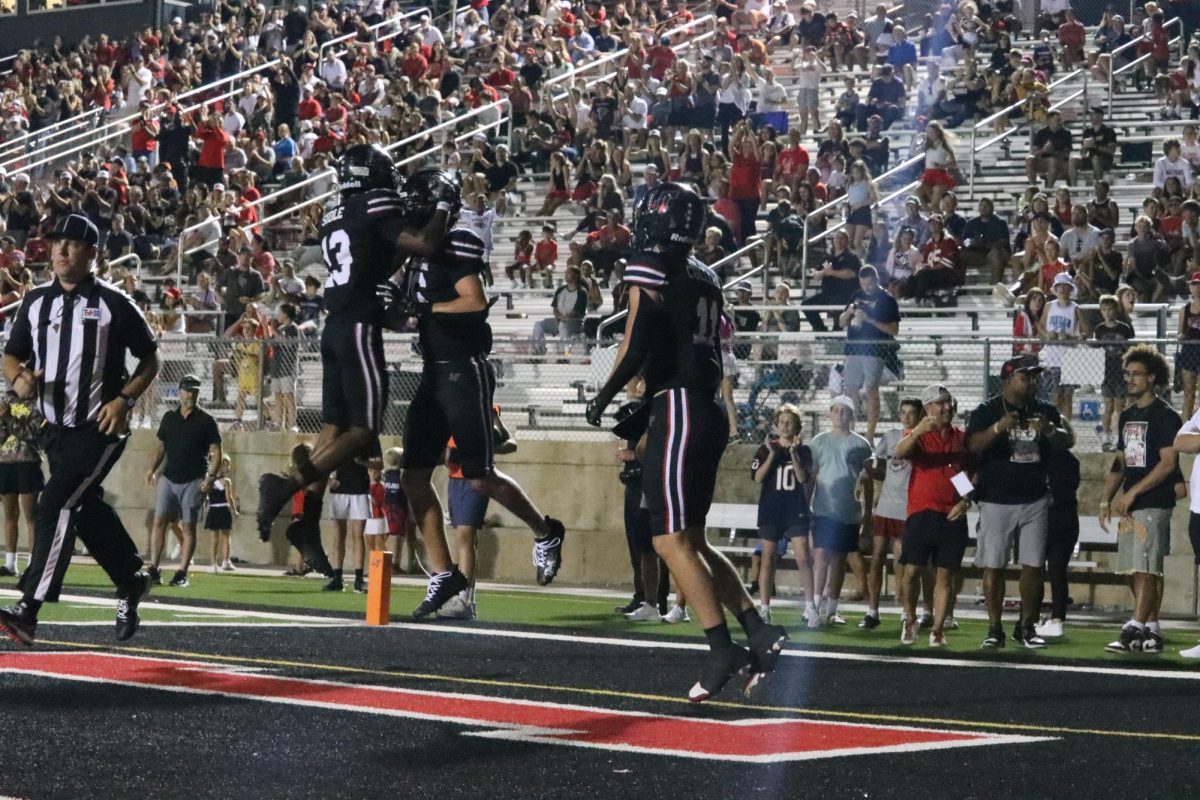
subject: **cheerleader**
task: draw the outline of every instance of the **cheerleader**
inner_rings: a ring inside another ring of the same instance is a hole
[[[228,455],[223,455],[218,473],[213,480],[206,499],[205,529],[213,533],[211,565],[210,570],[215,573],[219,570],[230,572],[236,569],[232,563],[230,555],[230,535],[234,516],[240,514],[237,497],[230,475],[231,460]]]

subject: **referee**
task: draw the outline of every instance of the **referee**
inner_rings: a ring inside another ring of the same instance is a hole
[[[35,536],[31,561],[19,585],[24,597],[17,603],[0,611],[0,630],[16,641],[29,645],[34,639],[38,612],[44,601],[57,599],[73,550],[76,533],[117,588],[116,638],[128,640],[139,626],[138,604],[151,586],[136,547],[114,510],[103,501],[101,483],[123,452],[128,435],[127,418],[138,397],[150,386],[159,369],[156,340],[131,298],[93,275],[100,240],[96,225],[80,214],[62,216],[51,234],[50,260],[55,280],[29,291],[17,312],[2,361],[4,375],[19,398],[35,400],[46,421],[43,436],[50,474],[36,509]],[[138,362],[131,378],[125,370],[127,350]]]

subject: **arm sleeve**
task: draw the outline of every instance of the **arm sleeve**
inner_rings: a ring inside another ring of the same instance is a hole
[[[757,450],[750,466],[750,472],[752,480],[755,476],[756,472],[768,455],[767,449],[765,445],[760,445]]]
[[[27,296],[19,308],[7,341],[5,345],[5,354],[26,361],[33,353],[33,345],[31,324],[28,313],[29,299]]]
[[[123,343],[134,357],[140,360],[149,356],[156,352],[158,348],[157,341],[140,310],[131,299],[125,298],[123,304],[117,306],[121,311],[119,319],[114,321],[114,327],[121,331]]]

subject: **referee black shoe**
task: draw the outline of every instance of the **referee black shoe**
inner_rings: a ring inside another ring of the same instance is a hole
[[[736,677],[745,678],[744,692],[752,687],[756,680],[753,670],[753,656],[747,649],[737,645],[710,650],[699,680],[689,691],[688,698],[690,702],[702,702],[719,693],[730,680]]]
[[[36,616],[23,601],[4,608],[0,609],[0,631],[16,642],[28,646],[32,645],[35,636],[37,621]]]
[[[266,473],[260,476],[258,487],[259,493],[259,500],[256,515],[256,521],[260,539],[265,542],[269,540],[271,527],[277,517],[297,489],[295,483],[290,477],[276,473]]]
[[[437,611],[452,598],[469,587],[468,581],[455,565],[449,572],[431,574],[425,598],[412,612],[412,619],[422,619]]]
[[[143,598],[149,593],[152,584],[150,576],[144,572],[138,572],[133,578],[131,588],[119,594],[117,603],[115,633],[118,641],[125,641],[131,638],[136,632],[140,624],[140,617],[138,613],[138,608]]]
[[[533,548],[533,563],[536,568],[536,578],[538,585],[543,586],[549,585],[557,575],[561,567],[561,554],[563,541],[565,537],[565,528],[562,522],[550,517],[545,517],[549,532],[546,536],[535,538]]]

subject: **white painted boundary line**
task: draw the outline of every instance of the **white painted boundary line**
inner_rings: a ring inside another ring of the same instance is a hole
[[[211,607],[187,604],[162,603],[150,601],[143,608],[179,612],[191,615],[210,615],[216,618],[220,617],[250,619],[262,619],[271,621],[316,624],[331,626],[352,626],[364,624],[355,620],[336,617]],[[108,598],[74,595],[61,595],[60,602],[86,606],[115,607],[115,600]],[[20,598],[21,593],[14,590],[0,590],[0,597]],[[143,621],[143,624],[162,624],[152,621]],[[62,624],[46,621],[45,625]]]

